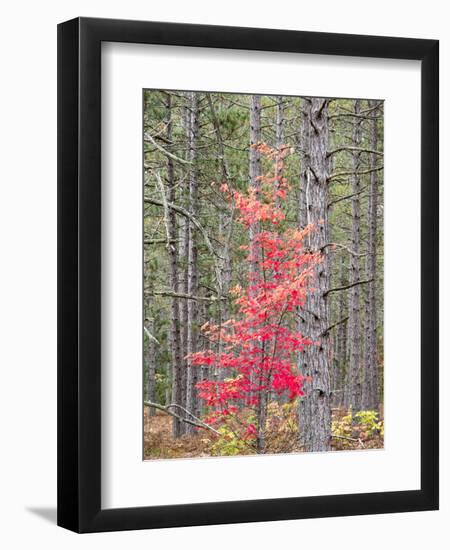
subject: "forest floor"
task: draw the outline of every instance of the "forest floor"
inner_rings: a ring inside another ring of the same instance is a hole
[[[146,406],[144,413],[144,460],[158,459],[181,458],[208,457],[221,454],[213,451],[214,441],[209,434],[202,430],[198,430],[192,435],[185,435],[176,439],[172,435],[172,418],[159,410],[154,416],[149,416],[149,410]],[[379,423],[365,417],[360,421],[355,421],[349,411],[342,408],[332,410],[333,431],[332,446],[332,451],[375,449],[384,448],[384,428]],[[288,452],[302,452],[302,448],[296,444],[290,447]],[[273,447],[269,454],[287,452],[284,450]],[[291,439],[296,438],[293,433]]]
[[[188,458],[193,457],[203,457],[210,456],[209,450],[210,444],[205,438],[205,434],[200,430],[192,435],[186,435],[176,439],[172,435],[172,417],[158,410],[154,416],[150,416],[148,407],[145,407],[144,416],[144,459]]]

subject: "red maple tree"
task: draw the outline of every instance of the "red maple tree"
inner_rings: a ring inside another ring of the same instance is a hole
[[[210,366],[212,372],[226,372],[224,379],[206,379],[197,383],[196,388],[208,411],[205,421],[214,424],[220,423],[244,408],[253,409],[255,422],[241,424],[240,437],[247,440],[255,439],[258,448],[262,451],[264,444],[264,432],[270,396],[286,396],[290,401],[301,395],[304,378],[297,370],[297,353],[313,343],[297,331],[296,312],[304,306],[312,273],[320,258],[320,254],[305,250],[304,240],[313,229],[311,225],[303,229],[289,226],[285,221],[285,209],[289,185],[286,179],[275,174],[282,174],[284,159],[290,152],[290,148],[273,149],[264,144],[257,144],[258,151],[271,161],[271,170],[255,182],[245,193],[230,189],[226,182],[220,186],[228,201],[234,205],[238,214],[237,221],[246,228],[254,227],[251,241],[241,248],[247,252],[246,261],[249,267],[245,289],[238,285],[231,290],[238,314],[220,325],[204,324],[202,332],[213,342],[219,343],[216,348],[197,352],[188,357],[193,366]]]

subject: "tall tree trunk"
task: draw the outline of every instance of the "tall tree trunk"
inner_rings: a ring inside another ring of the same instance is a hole
[[[144,321],[148,334],[144,337],[146,342],[144,358],[147,375],[145,397],[147,401],[155,402],[155,385],[156,363],[156,349],[154,337],[154,318],[146,318]],[[149,416],[154,416],[157,410],[152,407],[148,408]]]
[[[196,142],[198,130],[198,94],[194,92],[190,92],[190,124],[189,147],[189,159],[191,163],[189,174],[189,206],[190,212],[193,217],[197,218],[199,213],[197,171],[195,166],[197,154]],[[198,257],[196,229],[193,223],[189,223],[188,269],[188,295],[195,296],[198,292]],[[198,327],[198,305],[196,300],[192,299],[188,301],[187,309],[188,316],[187,353],[191,354],[197,351]],[[198,378],[197,368],[188,360],[186,392],[186,409],[195,415],[197,411],[196,385]],[[186,433],[193,433],[193,426],[186,424]]]
[[[268,398],[268,394],[267,390],[263,391],[260,391],[258,396],[257,411],[257,420],[256,443],[256,450],[258,454],[262,454],[265,452],[266,442],[266,430],[267,414]],[[263,380],[264,376],[271,376],[261,373],[261,380],[256,381],[257,384],[264,384],[265,380]],[[264,350],[265,344],[263,341],[262,345],[263,351],[262,356],[264,360],[265,354]],[[266,383],[268,384],[268,380]]]
[[[186,295],[189,295],[188,280],[188,265],[189,243],[189,220],[183,216],[180,218],[179,231],[179,238],[180,242],[179,255],[179,292]],[[182,390],[182,406],[186,407],[187,374],[188,370],[188,363],[186,357],[188,353],[188,300],[184,299],[179,301],[181,326],[180,331],[182,351],[182,374],[181,378]],[[186,161],[190,159],[190,148],[189,144],[190,140],[191,124],[190,110],[189,105],[182,106],[182,125],[186,139],[184,149]],[[189,210],[189,181],[183,177],[180,183],[180,195],[183,206]]]
[[[221,271],[222,277],[219,286],[220,293],[224,296],[229,296],[232,279],[232,260],[230,251],[233,229],[233,220],[228,211],[219,213],[219,234],[221,242],[223,242],[223,247],[221,247]],[[219,300],[217,304],[217,324],[220,326],[223,322],[228,320],[230,316],[229,300]],[[216,380],[223,380],[226,374],[225,370],[218,368],[216,374]],[[222,353],[222,341],[219,337],[218,346],[218,353]]]
[[[303,97],[300,101],[300,120],[298,138],[298,150],[300,162],[299,168],[300,178],[300,182],[298,200],[298,225],[300,229],[304,228],[308,223],[308,218],[306,206],[306,198],[309,185],[309,179],[311,175],[310,166],[310,149],[311,145],[310,132],[312,128],[310,119],[311,113],[311,100]],[[305,336],[310,328],[307,321],[307,314],[299,307],[298,314],[298,331]],[[302,351],[298,353],[297,363],[299,372],[302,373],[306,371],[306,353]],[[301,421],[300,417],[302,408],[300,405],[298,412],[299,426]]]
[[[179,233],[179,265],[178,292],[185,295],[189,294],[188,283],[188,265],[187,261],[189,248],[189,231],[187,219],[180,216]],[[188,351],[187,345],[188,339],[188,300],[180,298],[179,303],[180,331],[180,337],[182,353],[181,359],[182,365],[182,372],[181,381],[182,387],[181,404],[186,408],[186,395],[187,381],[188,363],[186,358]]]
[[[250,114],[250,141],[249,164],[249,172],[250,186],[255,189],[257,194],[259,194],[260,184],[258,179],[261,174],[261,155],[256,147],[261,141],[261,97],[258,95],[251,95]],[[255,234],[259,231],[257,224],[252,224],[249,229],[250,233],[250,241],[252,242]]]
[[[298,219],[300,228],[305,227],[308,223],[308,218],[306,208],[306,194],[308,186],[309,178],[311,174],[310,167],[310,132],[312,128],[310,121],[311,111],[311,100],[308,98],[301,99],[300,108],[299,148],[300,168],[300,178],[299,201]]]
[[[330,280],[327,249],[328,237],[328,178],[329,174],[327,150],[328,146],[328,100],[312,97],[309,118],[311,128],[310,135],[310,176],[306,196],[306,209],[309,220],[315,226],[309,237],[309,246],[312,251],[323,250],[323,260],[316,268],[311,282],[312,292],[309,293],[304,311],[306,318],[306,328],[305,335],[318,344],[307,347],[304,357],[302,373],[311,379],[303,385],[305,394],[300,401],[300,440],[305,450],[309,452],[330,450],[331,420],[330,397],[330,368],[331,352],[329,328],[329,307],[326,292],[329,288]]]
[[[336,381],[336,395],[335,404],[340,406],[344,404],[345,394],[344,396],[347,364],[347,322],[341,322],[338,326],[337,330],[336,347],[336,359],[338,370]],[[338,299],[338,314],[340,321],[347,317],[348,308],[345,292],[340,292]],[[342,253],[339,282],[339,286],[345,286],[347,283],[346,277],[348,270],[346,264],[344,255]]]
[[[171,346],[172,372],[172,403],[178,404],[182,404],[182,360],[180,332],[179,308],[178,299],[174,297],[171,300],[170,348]],[[169,210],[167,214],[167,225],[168,241],[167,245],[169,260],[169,280],[171,289],[176,293],[178,282],[178,265],[176,239],[176,218],[174,210]],[[175,202],[175,197],[176,191],[174,177],[174,167],[172,158],[167,155],[167,174],[168,196],[169,202]],[[170,94],[167,94],[166,106],[167,112],[166,118],[167,136],[168,141],[171,142],[172,136],[172,99]],[[184,433],[184,424],[174,417],[172,426],[174,437],[178,437]]]
[[[252,95],[250,98],[250,132],[249,139],[250,143],[249,154],[249,186],[254,189],[256,195],[259,195],[260,185],[259,177],[261,174],[261,157],[260,153],[257,149],[257,145],[261,142],[261,97],[258,95]],[[259,232],[259,224],[256,223],[249,226],[249,240],[250,246],[253,246],[256,234]],[[249,266],[249,279],[252,280],[258,268],[257,262],[251,262]],[[251,384],[255,385],[255,377],[251,374]],[[259,415],[261,407],[259,405],[258,410]]]
[[[252,95],[250,109],[250,168],[249,172],[250,180],[250,185],[255,191],[258,197],[260,188],[259,176],[261,175],[261,156],[256,146],[261,142],[261,97],[258,95]],[[258,401],[256,409],[257,422],[256,445],[258,453],[264,453],[265,447],[266,412],[267,406],[267,396],[262,392],[257,392],[258,396]],[[249,228],[249,234],[250,246],[254,246],[256,236],[260,230],[259,224],[254,223]],[[250,278],[257,274],[258,266],[258,261],[250,263]],[[261,384],[261,380],[257,380],[254,375],[251,380],[252,385],[256,386]]]
[[[350,397],[353,410],[359,410],[361,406],[362,380],[361,325],[360,301],[361,291],[360,285],[355,285],[350,289],[349,306],[349,321],[348,325],[349,331],[348,337],[349,341],[349,379],[351,391]],[[361,218],[360,195],[361,188],[359,172],[361,165],[361,151],[353,151],[352,156],[352,168],[353,174],[351,178],[352,184],[352,215],[351,238],[351,247],[353,251],[350,261],[350,285],[360,280],[360,260],[358,255],[360,251]],[[361,147],[361,120],[358,116],[355,120],[353,127],[352,142],[353,147],[357,148]],[[355,100],[354,109],[355,114],[359,115],[361,108],[360,100]]]
[[[373,280],[366,287],[365,302],[366,316],[365,347],[365,366],[363,396],[365,409],[372,410],[378,408],[378,381],[376,343],[376,328],[377,324],[376,311],[376,272],[377,250],[377,214],[378,172],[374,170],[377,164],[376,154],[370,154],[370,169],[374,169],[370,174],[369,196],[367,213],[368,225],[368,239],[366,263],[366,280]],[[370,148],[376,152],[378,145],[378,134],[377,119],[371,120],[370,141]],[[375,107],[376,101],[370,100],[369,107]],[[371,116],[376,117],[378,110],[374,110]]]
[[[284,140],[284,128],[285,124],[284,115],[284,99],[281,95],[277,97],[276,116],[276,123],[275,134],[276,148],[280,153],[283,146],[285,145]],[[279,186],[281,177],[283,177],[282,170],[280,163],[280,157],[278,156],[276,160],[276,168],[275,175],[277,179],[277,186]],[[279,198],[277,198],[277,204],[279,204]]]

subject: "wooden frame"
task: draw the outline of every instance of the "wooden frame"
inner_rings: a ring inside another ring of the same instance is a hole
[[[429,510],[438,509],[438,160],[438,41],[214,26],[78,18],[59,25],[58,30],[58,525],[79,532],[88,532],[198,525]],[[407,491],[176,505],[102,510],[101,505],[101,143],[101,45],[103,41],[186,46],[420,60],[421,66],[421,328],[421,490]]]

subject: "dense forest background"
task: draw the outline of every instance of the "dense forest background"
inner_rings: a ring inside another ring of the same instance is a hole
[[[383,440],[383,102],[379,100],[265,96],[218,93],[145,90],[144,103],[144,455],[148,458],[312,451],[382,447]],[[243,305],[242,291],[248,300],[255,298],[255,276],[261,281],[270,275],[274,290],[282,278],[297,287],[276,323],[264,322],[274,327],[265,344],[261,324],[251,324]],[[262,236],[274,236],[275,252],[281,260],[267,267],[261,258]],[[237,336],[244,326],[253,337],[253,353],[266,359],[249,363]],[[297,256],[297,269],[306,271],[301,283],[292,273],[279,275],[280,262],[290,266]],[[243,210],[242,201],[252,206],[253,219]],[[294,335],[303,335],[306,345],[295,341]],[[258,369],[264,369],[264,384]]]

